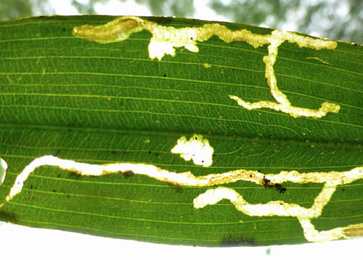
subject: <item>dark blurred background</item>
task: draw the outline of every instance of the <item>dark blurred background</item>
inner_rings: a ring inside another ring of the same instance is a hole
[[[257,0],[253,1],[249,0],[0,0],[0,20],[39,15],[62,14],[109,14],[115,15],[115,8],[109,8],[111,13],[103,8],[97,8],[103,6],[118,6],[121,15],[162,15],[214,20],[220,20],[244,23],[273,28],[296,31],[316,36],[363,44],[363,0],[328,0],[324,1],[314,0]],[[147,8],[148,13],[139,13],[140,7]],[[209,13],[208,17],[200,15],[204,13]],[[60,11],[60,4],[66,7]],[[67,6],[71,7],[69,13],[67,13]]]

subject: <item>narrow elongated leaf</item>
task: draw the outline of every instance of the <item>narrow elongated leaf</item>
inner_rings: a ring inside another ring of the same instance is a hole
[[[286,244],[323,241],[354,237],[363,234],[363,47],[352,44],[331,41],[239,24],[231,24],[172,18],[144,18],[130,17],[119,19],[101,16],[80,16],[76,17],[43,17],[0,22],[0,150],[2,174],[6,181],[0,186],[0,220],[28,226],[67,230],[97,235],[161,243],[212,246]]]

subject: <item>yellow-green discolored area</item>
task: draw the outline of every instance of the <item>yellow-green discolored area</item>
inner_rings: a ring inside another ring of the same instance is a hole
[[[175,49],[175,56],[166,55],[159,59],[150,59],[148,48],[153,35],[146,29],[123,35],[122,41],[105,44],[76,37],[72,33],[74,28],[85,25],[98,26],[113,21],[113,17],[94,16],[34,18],[0,22],[0,156],[8,165],[5,181],[0,187],[0,198],[3,204],[0,210],[0,219],[23,225],[68,230],[98,235],[162,243],[213,246],[289,244],[307,242],[304,231],[313,236],[310,220],[317,232],[348,227],[340,237],[354,237],[362,234],[363,211],[362,202],[363,181],[356,176],[350,176],[352,182],[325,188],[324,183],[283,181],[281,189],[273,178],[282,171],[317,172],[326,180],[323,173],[348,171],[363,166],[363,85],[362,46],[339,42],[334,49],[318,49],[308,48],[286,40],[278,46],[278,55],[272,54],[274,76],[266,76],[266,64],[262,58],[274,52],[268,49],[268,44],[255,47],[245,41],[226,42],[214,36],[202,42],[197,41],[198,53],[180,46]],[[223,195],[218,203],[197,208],[193,201],[200,196],[212,192],[210,187],[177,185],[128,170],[109,175],[81,176],[75,172],[45,165],[36,169],[25,181],[20,193],[6,201],[17,176],[35,159],[47,155],[93,165],[112,164],[147,164],[175,173],[191,172],[195,177],[241,170],[259,175],[269,174],[259,182],[240,180],[231,183],[223,182],[219,190],[229,192],[246,201],[241,210],[235,209],[242,202],[233,202],[229,195]],[[264,101],[279,102],[271,93],[271,81],[275,76],[278,88],[293,106],[299,108],[317,109],[325,102],[339,105],[339,111],[326,113],[322,118],[292,116],[285,112],[264,107],[250,110],[239,106],[229,95],[234,95],[250,103]],[[202,135],[213,149],[213,162],[208,168],[185,160],[171,151],[182,135],[189,141],[195,135]],[[279,207],[276,201],[282,201],[288,211],[292,205],[298,205],[297,209],[313,208],[318,195],[327,193],[330,189],[335,189],[318,215],[313,209],[311,219],[298,219],[301,213],[263,215],[258,204]],[[192,20],[164,18],[142,18],[155,24],[176,28],[201,27],[208,22]],[[254,35],[272,35],[272,30],[237,24],[222,24],[232,31],[248,30]],[[139,25],[129,21],[123,31],[135,30]],[[250,204],[252,208],[251,214],[243,214]]]

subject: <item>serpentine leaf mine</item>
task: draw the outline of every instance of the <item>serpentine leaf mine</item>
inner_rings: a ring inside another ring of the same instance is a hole
[[[24,183],[33,172],[38,168],[44,166],[51,166],[83,176],[102,176],[108,174],[121,174],[131,172],[136,175],[142,175],[155,179],[159,181],[178,186],[193,187],[209,187],[242,181],[251,182],[264,187],[267,178],[271,184],[281,184],[285,182],[290,182],[299,184],[314,183],[324,183],[323,187],[310,208],[306,208],[299,205],[282,201],[271,201],[265,204],[250,204],[239,194],[233,188],[221,187],[209,189],[195,198],[193,204],[195,209],[200,209],[210,205],[214,205],[224,199],[229,200],[235,207],[237,211],[249,216],[273,216],[296,217],[303,229],[305,238],[311,242],[320,242],[353,237],[351,236],[363,235],[363,223],[335,228],[331,230],[323,231],[317,231],[310,220],[320,217],[324,207],[328,204],[334,193],[338,185],[346,185],[358,180],[363,179],[363,167],[357,167],[348,171],[314,172],[282,171],[278,174],[264,174],[256,171],[241,169],[227,172],[210,174],[203,176],[195,176],[190,171],[179,173],[160,168],[150,164],[118,163],[101,165],[78,162],[59,158],[51,155],[47,155],[35,159],[24,168],[22,172],[18,175],[4,202],[0,204],[0,208],[10,201],[17,195],[21,193]]]
[[[265,64],[265,77],[271,93],[277,102],[270,101],[248,102],[235,95],[230,94],[229,98],[237,102],[238,105],[246,109],[251,110],[266,108],[285,113],[295,118],[300,117],[321,118],[327,115],[327,113],[338,113],[340,109],[340,105],[329,102],[323,102],[319,109],[312,109],[293,106],[286,95],[282,93],[278,87],[274,68],[278,55],[278,48],[282,43],[287,42],[295,44],[302,48],[308,48],[316,50],[327,49],[334,50],[337,46],[337,42],[299,35],[295,33],[275,30],[270,34],[262,35],[253,33],[245,29],[233,31],[224,26],[217,23],[206,24],[200,27],[195,27],[175,28],[171,26],[164,26],[136,17],[119,17],[107,24],[98,26],[85,25],[73,28],[73,34],[78,37],[101,43],[111,43],[126,40],[131,34],[145,30],[152,34],[148,48],[150,59],[156,59],[160,60],[166,55],[175,56],[175,48],[183,47],[192,52],[198,52],[197,42],[202,42],[206,41],[215,35],[224,42],[228,43],[236,41],[242,41],[247,43],[256,48],[266,45],[268,45],[268,54],[263,57],[263,61]],[[209,68],[210,64],[204,67]]]

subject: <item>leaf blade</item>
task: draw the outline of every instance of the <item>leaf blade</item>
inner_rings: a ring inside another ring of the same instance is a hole
[[[362,68],[359,58],[362,54],[362,47],[339,42],[337,50],[320,50],[300,49],[293,44],[285,43],[280,47],[275,69],[280,88],[296,106],[316,108],[325,100],[339,103],[343,109],[337,114],[332,114],[318,120],[309,118],[293,118],[286,114],[266,109],[251,111],[241,108],[227,97],[231,92],[252,101],[273,100],[264,76],[265,70],[262,58],[267,52],[266,46],[256,49],[243,42],[224,43],[215,37],[204,43],[198,44],[200,52],[196,54],[179,48],[175,57],[166,56],[160,61],[149,60],[147,48],[151,35],[144,31],[133,35],[126,42],[104,45],[75,38],[71,34],[73,27],[87,23],[102,24],[109,21],[110,17],[85,17],[36,18],[4,22],[0,26],[2,64],[0,68],[1,104],[1,156],[9,163],[9,172],[5,183],[0,189],[1,197],[5,197],[19,172],[36,157],[49,154],[82,162],[101,164],[119,162],[147,163],[178,172],[191,171],[197,176],[239,169],[259,170],[264,173],[277,173],[283,170],[296,170],[300,172],[346,170],[362,165]],[[239,212],[227,201],[199,210],[193,208],[193,199],[207,188],[174,187],[143,176],[133,176],[129,180],[118,174],[96,178],[81,177],[51,166],[37,169],[27,182],[21,194],[2,208],[4,219],[25,225],[64,229],[94,234],[163,243],[216,246],[221,245],[260,245],[304,242],[303,232],[297,218],[265,217],[250,217]],[[361,179],[349,185],[329,202],[320,219],[314,221],[319,231],[361,222],[362,209],[356,206],[363,185]],[[265,203],[282,199],[308,208],[322,189],[322,184],[299,185],[288,182],[286,195],[249,182],[224,185],[240,192],[249,203]],[[208,168],[197,166],[170,153],[180,136],[191,137],[194,133],[203,134],[215,149],[214,164]],[[155,21],[179,27],[203,25],[202,21],[179,19],[164,20],[157,17]],[[339,218],[336,204],[344,204],[345,199],[349,201],[343,220]],[[270,33],[268,29],[252,28],[256,33]],[[230,24],[230,28],[251,28],[246,26]],[[334,218],[328,224],[323,218]],[[320,62],[325,60],[333,66]]]

